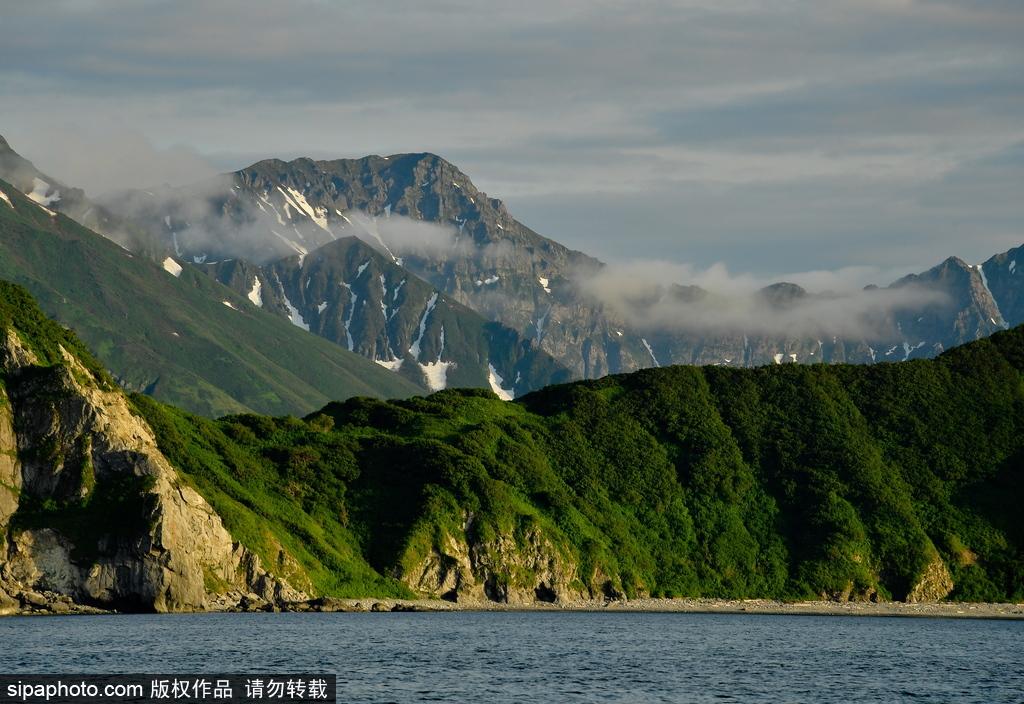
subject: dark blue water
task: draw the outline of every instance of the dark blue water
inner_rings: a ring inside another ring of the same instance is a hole
[[[193,673],[242,672],[266,674],[293,672],[337,673],[339,702],[869,702],[1024,702],[1024,622],[886,618],[620,613],[391,613],[382,614],[228,614],[0,619],[0,673]]]

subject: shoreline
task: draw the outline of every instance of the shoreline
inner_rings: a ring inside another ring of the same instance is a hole
[[[946,602],[916,603],[894,602],[852,602],[810,601],[786,602],[767,599],[663,598],[640,598],[629,600],[585,600],[557,603],[537,602],[509,603],[472,601],[459,603],[437,599],[349,598],[323,597],[307,601],[276,604],[265,603],[248,607],[214,605],[207,610],[185,613],[400,613],[404,612],[433,613],[651,613],[758,615],[790,615],[857,617],[977,619],[994,620],[1024,620],[1024,603]],[[138,613],[101,609],[72,603],[55,609],[52,604],[36,604],[4,613],[0,616],[123,615]]]
[[[841,602],[819,601],[786,602],[764,599],[735,600],[704,598],[679,598],[669,599],[640,598],[620,601],[583,601],[560,603],[537,602],[518,604],[490,602],[471,602],[461,603],[427,599],[415,600],[387,599],[329,599],[324,608],[286,608],[282,611],[339,612],[470,612],[635,613],[732,614],[741,615],[800,615],[866,617],[950,618],[973,619],[1024,620],[1024,603],[989,603],[945,602],[923,603],[885,602]]]

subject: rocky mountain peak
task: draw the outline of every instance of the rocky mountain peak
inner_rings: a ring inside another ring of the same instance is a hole
[[[808,292],[799,285],[787,282],[779,282],[763,288],[759,291],[759,295],[771,305],[783,307],[792,305],[808,296]]]

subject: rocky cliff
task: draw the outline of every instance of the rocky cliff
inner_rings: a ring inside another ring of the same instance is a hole
[[[580,576],[578,564],[565,540],[546,530],[537,522],[520,515],[518,525],[505,525],[485,539],[475,530],[473,514],[466,513],[460,530],[444,532],[433,540],[429,549],[422,553],[412,549],[404,555],[398,571],[399,578],[416,593],[429,597],[470,604],[489,602],[523,605],[539,602],[560,603],[621,596],[609,580],[601,580],[598,574]]]
[[[72,338],[31,309],[27,295],[4,283],[4,298],[29,309],[1,316],[0,363],[0,608],[65,612],[81,605],[116,610],[190,611],[229,605],[244,597],[269,603],[306,597],[260,567],[258,559],[230,536],[213,508],[176,472],[158,447],[149,425],[131,411],[126,397],[96,365],[72,352]]]

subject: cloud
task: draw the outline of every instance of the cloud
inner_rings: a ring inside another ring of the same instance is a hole
[[[129,222],[149,229],[158,241],[169,242],[180,257],[185,252],[203,252],[211,261],[226,257],[236,257],[262,263],[298,253],[296,249],[274,233],[283,229],[269,213],[262,211],[248,201],[236,198],[231,175],[217,175],[181,188],[166,187],[110,192],[96,200]],[[104,233],[118,240],[116,233]],[[294,234],[289,228],[288,235]]]
[[[193,150],[183,146],[157,147],[139,132],[131,129],[88,129],[81,126],[49,124],[43,117],[42,127],[17,142],[19,152],[29,157],[41,171],[75,187],[81,188],[93,197],[117,190],[188,184],[214,176],[217,172],[207,161]]]
[[[457,229],[449,225],[423,221],[395,214],[379,217],[372,216],[364,212],[355,210],[345,213],[355,227],[353,234],[375,248],[397,256],[436,256],[444,254],[455,255],[464,250],[465,241],[461,249]]]
[[[894,320],[901,313],[920,310],[923,306],[940,306],[948,301],[947,295],[936,289],[918,285],[889,288],[862,288],[858,285],[864,278],[891,274],[865,266],[834,271],[799,272],[784,277],[788,284],[780,286],[752,274],[731,274],[721,263],[703,270],[684,264],[635,261],[625,264],[607,266],[596,275],[592,272],[574,277],[576,285],[586,294],[603,303],[638,330],[665,331],[704,334],[736,334],[826,337],[837,336],[874,340],[892,338],[896,331]],[[797,283],[814,288],[805,291]]]

